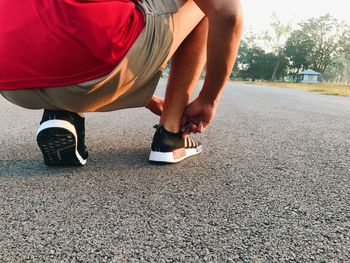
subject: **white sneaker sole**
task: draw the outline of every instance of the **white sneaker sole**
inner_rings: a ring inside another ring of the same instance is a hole
[[[78,142],[76,130],[74,126],[70,122],[63,120],[48,120],[41,124],[37,132],[37,139],[38,145],[43,154],[45,163],[48,165],[86,165],[86,160],[79,153],[77,149],[77,142]]]
[[[198,154],[202,152],[202,145],[201,145],[196,148],[186,149],[183,148],[172,152],[161,152],[151,151],[149,158],[149,161],[153,162],[170,163],[177,163],[187,158]]]

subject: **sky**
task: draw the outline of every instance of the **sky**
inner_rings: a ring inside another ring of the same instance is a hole
[[[257,33],[267,30],[269,27],[269,23],[272,13],[275,12],[281,21],[285,23],[290,23],[294,25],[303,20],[313,17],[318,17],[328,13],[340,20],[343,20],[350,25],[350,0],[295,0],[291,1],[285,0],[242,0],[245,16],[245,31],[251,29]]]

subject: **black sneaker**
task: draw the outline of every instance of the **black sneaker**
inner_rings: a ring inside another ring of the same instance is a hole
[[[183,160],[188,157],[198,154],[202,152],[202,147],[201,143],[194,140],[188,136],[184,140],[182,137],[182,133],[173,133],[168,131],[162,126],[155,126],[156,130],[151,147],[151,151],[149,159],[152,162],[175,163],[179,162]]]
[[[45,110],[37,132],[37,142],[39,147],[43,154],[45,164],[50,166],[69,165],[85,165],[88,154],[85,145],[85,119],[77,114],[66,111],[61,111]]]

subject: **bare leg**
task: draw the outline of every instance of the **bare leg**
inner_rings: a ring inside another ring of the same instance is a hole
[[[160,124],[164,126],[166,130],[173,132],[177,132],[180,130],[183,114],[191,95],[195,88],[206,61],[206,47],[208,28],[208,23],[206,18],[204,18],[182,43],[173,56],[172,61],[169,79],[167,86],[163,111],[161,117]]]

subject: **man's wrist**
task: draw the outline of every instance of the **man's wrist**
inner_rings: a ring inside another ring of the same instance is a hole
[[[211,96],[202,92],[201,92],[198,97],[199,102],[203,105],[208,105],[216,108],[218,105],[220,101],[220,100],[219,96],[213,97],[215,96]]]

